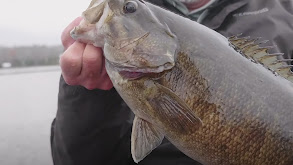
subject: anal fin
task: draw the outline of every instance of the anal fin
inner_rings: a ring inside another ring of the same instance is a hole
[[[136,116],[135,117],[133,124],[131,140],[131,151],[133,159],[136,163],[137,163],[142,160],[153,150],[158,146],[160,145],[164,137],[163,133],[162,133],[155,127],[150,123]]]

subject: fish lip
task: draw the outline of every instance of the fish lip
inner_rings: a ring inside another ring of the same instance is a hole
[[[166,70],[158,69],[163,66],[158,66],[160,67],[148,68],[136,68],[138,67],[134,68],[130,67],[116,68],[118,72],[122,77],[126,79],[133,80],[141,78],[149,75],[158,74],[163,72]]]
[[[123,65],[115,63],[112,63],[113,66],[119,71],[137,72],[148,73],[159,73],[165,71],[163,70],[168,70],[170,68],[164,69],[164,65],[157,66],[153,67],[140,67],[128,65]]]
[[[129,80],[133,80],[138,79],[146,75],[147,73],[140,72],[136,72],[124,71],[119,71],[119,74],[124,78]]]
[[[114,67],[121,76],[126,79],[131,80],[139,79],[139,78],[153,74],[165,72],[163,71],[168,70],[172,68],[163,69],[164,67],[164,65],[159,66],[155,67],[148,67],[142,68],[134,66],[126,65],[122,65],[117,63],[111,62],[107,60],[108,63]]]

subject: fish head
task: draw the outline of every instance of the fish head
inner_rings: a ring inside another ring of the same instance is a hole
[[[123,75],[141,75],[145,73],[158,73],[172,68],[175,64],[175,55],[178,49],[178,44],[177,37],[170,30],[166,24],[158,19],[149,7],[148,4],[141,0],[93,0],[87,10],[84,11],[82,15],[84,19],[80,24],[71,31],[71,36],[78,41],[89,43],[95,46],[103,48],[106,60],[121,73],[131,73]]]

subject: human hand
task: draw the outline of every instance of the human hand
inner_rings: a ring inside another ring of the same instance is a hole
[[[103,54],[103,52],[101,48],[94,47],[93,45],[81,43],[71,38],[70,32],[73,28],[79,24],[82,19],[81,17],[78,17],[66,27],[61,36],[62,44],[65,50],[65,52],[61,55],[60,60],[60,64],[62,72],[63,77],[66,83],[70,85],[80,85],[90,90],[95,89],[110,90],[113,86],[107,73],[105,67],[105,60]]]

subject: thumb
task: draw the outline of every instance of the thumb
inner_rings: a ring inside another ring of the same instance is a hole
[[[65,50],[71,45],[76,41],[70,36],[70,32],[75,26],[79,25],[79,24],[83,18],[82,17],[78,17],[73,21],[66,27],[62,33],[61,38],[62,44]]]

